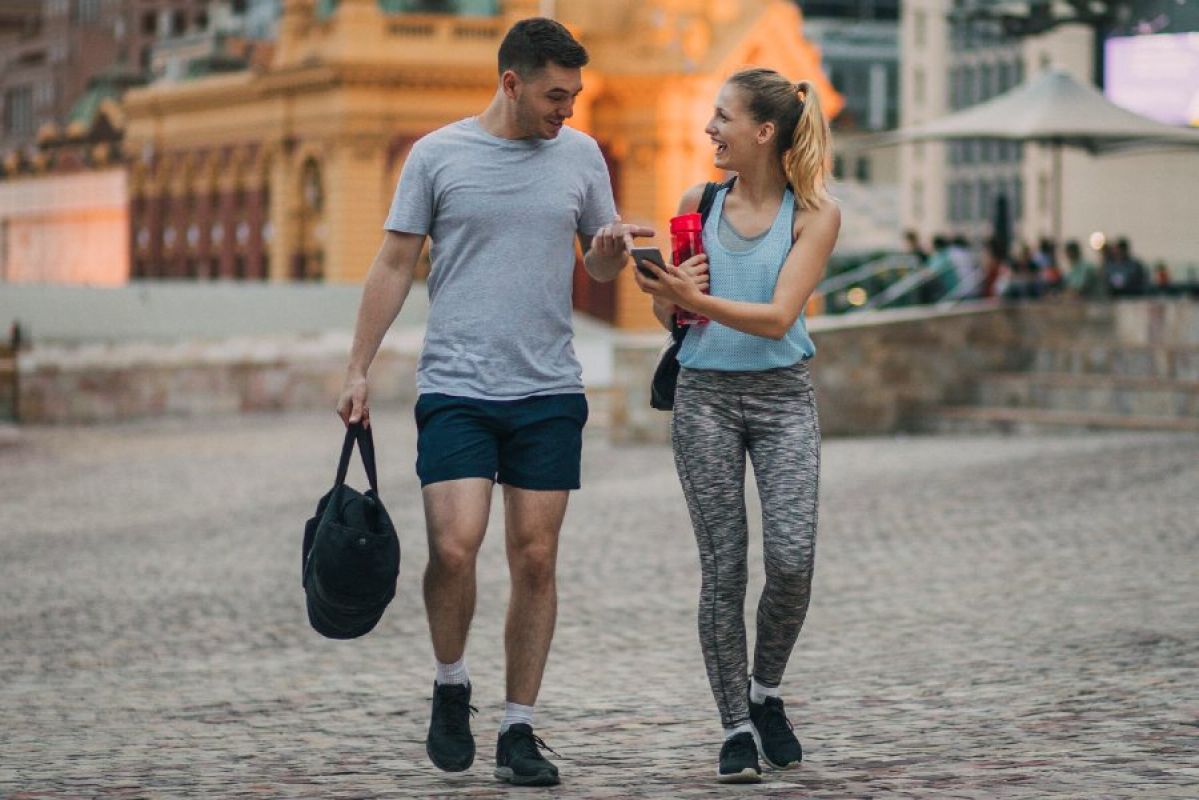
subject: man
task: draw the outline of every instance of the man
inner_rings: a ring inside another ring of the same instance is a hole
[[[1116,242],[1112,260],[1105,265],[1106,280],[1111,295],[1116,297],[1144,295],[1147,289],[1148,275],[1143,263],[1132,255],[1129,240],[1122,237]]]
[[[1042,237],[1037,252],[1033,255],[1032,259],[1037,271],[1041,278],[1041,283],[1046,293],[1051,294],[1059,293],[1063,284],[1063,272],[1057,263],[1056,254],[1056,245],[1053,239]]]
[[[918,235],[916,231],[910,229],[904,232],[905,246],[908,254],[914,256],[922,266],[926,263],[929,257],[929,253],[923,249],[920,244]]]
[[[1102,299],[1106,293],[1106,286],[1096,265],[1083,257],[1082,249],[1076,240],[1068,240],[1064,247],[1066,265],[1065,284],[1071,297],[1089,300]]]
[[[555,568],[558,538],[570,490],[579,488],[581,433],[587,417],[580,367],[572,348],[571,298],[575,234],[584,248],[586,272],[597,281],[612,281],[624,266],[633,236],[653,236],[653,230],[621,223],[616,215],[606,165],[595,140],[564,125],[582,88],[581,69],[589,60],[585,49],[557,22],[539,18],[520,21],[508,32],[499,50],[499,86],[483,114],[448,125],[418,140],[405,163],[386,224],[385,240],[367,275],[345,384],[337,409],[345,422],[369,421],[367,369],[407,296],[425,236],[431,237],[430,313],[417,375],[418,474],[422,484],[430,557],[424,580],[424,594],[437,670],[426,750],[434,764],[445,771],[464,771],[474,762],[475,746],[469,723],[472,689],[463,653],[475,605],[475,562],[485,533],[494,482],[503,484],[507,551],[512,587],[505,634],[507,701],[496,752],[496,778],[520,785],[557,785],[559,770],[539,752],[545,744],[533,734],[533,714],[556,619]]]
[[[917,295],[920,304],[931,304],[947,297],[958,284],[957,275],[953,262],[949,254],[951,241],[947,236],[938,235],[933,237],[932,252],[926,264],[927,267],[933,270],[933,276],[919,287]]]

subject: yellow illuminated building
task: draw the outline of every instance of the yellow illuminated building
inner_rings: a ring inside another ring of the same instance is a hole
[[[821,71],[819,52],[802,37],[802,21],[794,2],[757,0],[504,0],[495,16],[422,15],[384,12],[376,0],[284,0],[275,51],[267,68],[152,86],[126,94],[126,152],[132,156],[129,179],[133,277],[362,280],[381,239],[381,228],[404,159],[413,142],[432,129],[483,111],[496,89],[496,53],[503,35],[514,21],[548,11],[573,30],[592,55],[572,125],[595,136],[607,156],[619,210],[626,221],[654,225],[662,234],[684,188],[712,176],[712,150],[703,129],[720,82],[739,67],[751,64],[772,67],[793,78],[814,80],[831,115],[842,105]],[[576,305],[628,329],[652,324],[647,304],[627,274],[612,285],[576,280]]]

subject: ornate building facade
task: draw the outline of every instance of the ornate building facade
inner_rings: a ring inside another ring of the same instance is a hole
[[[549,11],[574,31],[593,55],[571,125],[596,137],[609,161],[618,206],[625,220],[654,225],[662,233],[686,186],[713,176],[711,148],[703,129],[721,80],[740,66],[758,63],[816,83],[829,113],[837,113],[842,101],[821,74],[819,52],[802,37],[802,21],[795,4],[778,0],[611,0],[607,2],[502,0],[492,14],[395,12],[389,0],[284,0],[273,57],[267,67],[134,90],[125,96],[133,277],[361,281],[371,263],[399,172],[411,145],[426,132],[484,109],[495,91],[497,46],[513,21]],[[652,324],[647,305],[627,274],[614,284],[598,285],[579,277],[575,302],[585,310],[625,328]]]

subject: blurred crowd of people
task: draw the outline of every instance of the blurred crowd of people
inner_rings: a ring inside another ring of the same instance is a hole
[[[1067,240],[1060,249],[1052,239],[1042,239],[1035,249],[1024,242],[1011,247],[993,238],[978,247],[972,247],[964,236],[935,236],[929,249],[923,248],[915,231],[905,233],[906,250],[925,266],[932,268],[933,276],[919,287],[919,301],[927,303],[947,299],[989,298],[1028,299],[1056,296],[1095,299],[1139,296],[1167,291],[1172,287],[1170,272],[1164,262],[1158,262],[1151,270],[1135,256],[1127,237],[1106,243],[1091,257],[1076,240]]]

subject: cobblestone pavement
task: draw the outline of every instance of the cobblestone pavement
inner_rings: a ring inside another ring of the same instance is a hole
[[[501,535],[495,526],[481,557],[479,607],[468,657],[476,687],[480,757],[465,775],[439,774],[426,760],[423,744],[433,669],[418,585],[426,554],[415,478],[410,411],[376,411],[384,492],[405,546],[400,591],[376,632],[356,642],[324,641],[306,626],[298,577],[301,524],[331,480],[341,431],[331,413],[23,431],[20,444],[0,449],[0,791],[7,798],[333,798],[480,797],[1177,798],[1199,796],[1199,438],[1174,435],[1098,435],[1054,438],[892,438],[826,442],[814,605],[789,669],[785,695],[808,755],[802,769],[769,775],[758,787],[719,787],[711,781],[720,736],[694,633],[698,565],[668,449],[613,447],[595,430],[586,446],[585,489],[572,500],[561,551],[559,628],[538,710],[538,729],[560,754],[565,783],[555,790],[512,790],[492,781],[489,760],[503,700],[501,633],[507,590]],[[751,599],[760,585],[760,553],[754,552]]]

